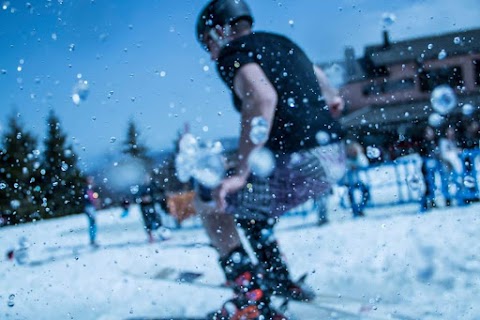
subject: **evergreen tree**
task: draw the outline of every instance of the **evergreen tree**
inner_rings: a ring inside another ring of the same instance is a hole
[[[144,160],[143,159],[148,160],[147,152],[148,150],[146,146],[142,144],[139,140],[140,134],[135,123],[133,119],[130,119],[128,123],[127,134],[126,139],[124,142],[124,146],[123,153],[130,155],[135,158]]]
[[[38,217],[40,204],[40,189],[38,185],[39,168],[39,164],[37,160],[39,153],[37,149],[37,139],[29,132],[24,129],[17,116],[13,115],[9,118],[6,131],[2,137],[2,149],[0,152],[0,212],[4,213],[7,217],[8,222],[12,224],[29,221]]]
[[[123,153],[130,156],[134,159],[141,161],[145,167],[148,173],[151,169],[153,164],[153,160],[149,157],[148,153],[148,149],[145,145],[141,143],[140,138],[140,133],[133,119],[129,119],[128,125],[126,139],[123,144]]]
[[[71,144],[67,145],[67,135],[62,131],[60,122],[57,116],[51,111],[47,119],[47,134],[43,144],[45,148],[42,166],[44,171],[43,180],[44,210],[43,214],[45,218],[51,217],[55,217],[82,212],[84,179],[77,165],[77,156],[74,152]]]
[[[102,192],[102,196],[107,198],[114,203],[122,203],[123,200],[131,197],[136,185],[144,184],[144,178],[147,173],[151,174],[153,167],[153,160],[148,154],[148,149],[140,140],[140,133],[134,120],[129,119],[125,139],[121,145],[121,151],[124,156],[116,164],[113,168],[108,169],[108,173],[109,179],[105,180],[101,180],[96,184]]]

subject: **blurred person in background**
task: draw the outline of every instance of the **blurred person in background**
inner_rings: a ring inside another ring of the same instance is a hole
[[[451,206],[453,197],[451,191],[451,184],[455,184],[456,190],[454,195],[457,200],[457,204],[463,204],[462,194],[463,188],[462,175],[463,177],[463,165],[460,156],[460,151],[459,144],[456,137],[456,130],[453,126],[449,125],[444,129],[444,136],[439,139],[439,155],[441,166],[441,186],[442,193],[445,199],[445,206]]]
[[[88,176],[86,179],[86,186],[84,190],[84,211],[87,217],[89,226],[88,228],[89,232],[90,245],[93,247],[98,247],[98,243],[96,242],[97,232],[97,225],[96,220],[97,214],[97,210],[101,208],[98,190],[96,190],[93,176]]]
[[[157,240],[165,240],[166,236],[161,233],[156,237],[154,234],[157,230],[162,231],[166,230],[162,228],[162,220],[160,214],[157,210],[156,206],[157,198],[157,191],[150,175],[146,175],[144,183],[140,186],[137,195],[136,201],[139,205],[144,223],[144,227],[147,234],[148,240],[150,243],[154,243]]]
[[[368,168],[369,164],[369,161],[363,150],[363,148],[357,141],[350,141],[346,147],[346,163],[347,171],[342,181],[348,190],[348,194],[354,218],[362,217],[365,216],[364,209],[370,197],[370,188],[360,179],[359,170]],[[357,191],[360,191],[360,200],[358,200]]]
[[[124,197],[122,200],[121,204],[122,211],[120,217],[121,218],[125,218],[129,215],[130,201],[127,197]]]
[[[421,136],[417,138],[416,149],[422,160],[421,169],[425,187],[424,193],[421,198],[421,204],[420,211],[425,212],[435,207],[436,207],[435,194],[436,187],[435,182],[435,177],[436,173],[439,169],[439,164],[438,159],[439,153],[437,136],[434,129],[430,126],[425,126],[421,132]]]
[[[475,158],[479,155],[480,133],[480,125],[478,120],[474,119],[464,119],[462,122],[462,134],[460,140],[464,158],[464,200],[466,203],[477,202],[479,201],[479,190],[477,176],[477,169],[475,166]]]

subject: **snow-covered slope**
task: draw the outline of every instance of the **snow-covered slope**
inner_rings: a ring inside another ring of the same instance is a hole
[[[140,316],[202,315],[220,305],[222,301],[230,297],[229,290],[158,280],[159,274],[168,270],[182,270],[204,274],[198,281],[205,284],[218,284],[223,282],[223,276],[217,264],[217,254],[208,245],[206,235],[195,220],[188,222],[185,228],[173,232],[170,240],[153,244],[147,243],[138,208],[134,207],[126,219],[120,219],[120,209],[105,210],[99,214],[99,240],[101,247],[95,250],[88,247],[87,221],[84,215],[0,229],[0,319],[96,319],[109,320]],[[309,271],[308,283],[320,293],[342,297],[356,297],[366,302],[398,304],[398,309],[415,315],[419,319],[480,319],[480,260],[480,247],[479,204],[466,207],[434,210],[424,215],[417,215],[417,205],[367,210],[365,220],[352,220],[350,213],[337,208],[333,202],[330,209],[330,224],[319,228],[315,224],[316,218],[313,213],[306,217],[285,217],[277,227],[277,234],[294,277]],[[25,265],[7,259],[4,253],[18,245],[18,239],[25,236],[30,244]]]

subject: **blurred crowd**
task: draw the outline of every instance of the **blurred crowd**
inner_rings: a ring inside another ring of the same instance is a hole
[[[435,126],[428,124],[417,126],[407,134],[402,136],[394,143],[377,146],[378,152],[369,152],[362,143],[353,140],[347,142],[347,172],[340,185],[345,186],[354,217],[364,216],[364,209],[370,198],[371,188],[364,179],[359,178],[359,173],[368,169],[369,165],[376,165],[388,163],[396,164],[397,159],[417,153],[421,159],[420,175],[424,187],[419,201],[421,213],[440,206],[449,207],[455,205],[460,206],[479,201],[479,194],[476,159],[479,154],[480,128],[479,120],[474,117],[465,117],[445,122],[440,125]],[[437,199],[437,195],[441,195],[441,200]]]
[[[422,135],[416,138],[415,145],[416,149],[422,158],[422,172],[425,185],[425,191],[421,201],[421,211],[427,211],[438,206],[435,196],[435,191],[439,188],[444,199],[444,205],[448,207],[454,204],[459,205],[463,205],[479,201],[477,174],[475,163],[475,159],[479,152],[479,132],[480,126],[478,120],[474,119],[470,119],[456,123],[447,123],[439,127],[426,126],[421,130]]]

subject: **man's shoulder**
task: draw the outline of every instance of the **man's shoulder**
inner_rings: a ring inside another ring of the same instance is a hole
[[[275,33],[276,32],[264,31],[253,31],[250,35],[254,37],[265,37],[282,38],[287,38],[287,37],[281,34]]]
[[[234,40],[228,44],[225,48],[225,53],[247,51],[244,49],[252,49],[256,48],[261,49],[262,45],[265,45],[269,42],[293,42],[289,39],[283,35],[270,32],[260,31],[254,32],[240,37]]]
[[[274,32],[260,31],[256,31],[249,34],[238,39],[238,43],[240,44],[247,43],[252,43],[258,45],[263,42],[293,42],[289,38],[281,34],[273,33]]]
[[[289,39],[282,35],[269,32],[259,31],[261,32],[253,32],[235,39],[223,48],[217,61],[217,68],[221,77],[229,86],[233,86],[233,80],[240,67],[249,63],[260,63],[262,58],[266,52],[281,51],[288,51],[288,48],[294,48],[295,46]],[[285,48],[281,50],[277,48]]]

